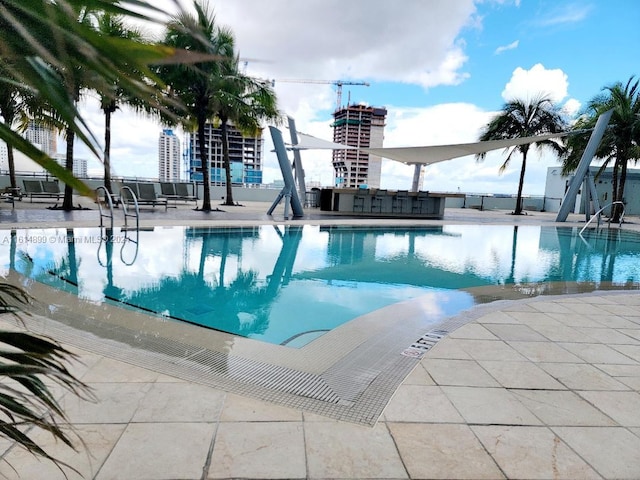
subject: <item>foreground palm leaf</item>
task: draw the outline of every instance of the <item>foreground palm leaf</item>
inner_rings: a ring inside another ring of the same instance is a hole
[[[30,438],[28,427],[35,426],[46,431],[69,446],[73,447],[65,415],[50,389],[42,379],[49,379],[69,391],[84,398],[92,398],[88,387],[70,373],[66,365],[75,355],[50,339],[29,333],[0,330],[0,435],[21,445],[32,453],[53,461],[59,466],[65,464],[51,456]],[[0,313],[11,313],[15,315],[29,303],[29,297],[23,290],[10,284],[0,282]]]

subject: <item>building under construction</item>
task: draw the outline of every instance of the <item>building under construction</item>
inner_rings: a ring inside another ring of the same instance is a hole
[[[341,144],[363,148],[379,148],[383,146],[385,122],[387,111],[384,107],[372,107],[364,105],[351,105],[337,109],[334,113],[334,132],[333,141]],[[356,150],[333,150],[334,186],[340,188],[358,188],[361,184],[374,188],[380,187],[382,157],[372,155]]]

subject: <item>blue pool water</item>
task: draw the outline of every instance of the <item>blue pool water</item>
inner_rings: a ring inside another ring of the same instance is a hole
[[[589,289],[617,286],[637,289],[640,285],[640,235],[624,230],[587,231],[582,238],[571,228],[520,226],[453,226],[418,228],[368,228],[344,226],[265,226],[227,229],[174,227],[135,232],[108,232],[87,228],[0,231],[0,253],[5,275],[11,268],[31,279],[73,293],[90,302],[106,302],[277,344],[299,347],[347,321],[396,302],[423,297],[428,321],[435,322],[475,305],[480,297],[474,295],[474,287],[512,286],[524,293],[575,291],[576,285]]]

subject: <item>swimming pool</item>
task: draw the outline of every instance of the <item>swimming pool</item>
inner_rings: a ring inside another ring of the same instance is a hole
[[[446,226],[421,228],[385,227],[263,225],[252,227],[225,228],[157,227],[150,231],[128,232],[117,229],[112,232],[91,228],[0,231],[0,254],[5,276],[12,269],[30,280],[73,293],[88,302],[108,303],[271,343],[298,348],[353,319],[398,302],[424,297],[428,314],[425,325],[434,324],[486,299],[486,287],[496,287],[526,295],[613,287],[634,288],[640,287],[640,235],[624,230],[587,231],[581,238],[574,228],[523,226]]]

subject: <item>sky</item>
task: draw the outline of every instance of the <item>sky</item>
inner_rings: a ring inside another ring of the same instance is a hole
[[[629,0],[405,0],[394,2],[379,0],[216,0],[210,2],[218,23],[233,30],[245,73],[273,81],[281,112],[294,118],[299,131],[331,141],[331,122],[337,99],[335,80],[370,84],[342,86],[342,103],[360,103],[387,108],[384,147],[436,145],[476,141],[482,129],[508,100],[530,98],[541,93],[549,96],[572,118],[606,86],[640,75],[636,56],[640,42],[640,2]],[[516,154],[501,176],[498,171],[507,156],[496,150],[479,163],[473,156],[426,166],[423,189],[433,191],[461,191],[471,193],[516,193],[522,157]],[[115,175],[157,177],[157,141],[163,125],[123,108],[112,119],[112,162]],[[528,160],[524,194],[543,195],[547,167],[560,165],[552,153],[534,151]],[[302,160],[307,180],[330,186],[333,181],[330,151],[303,151]],[[381,188],[410,189],[414,167],[383,159]],[[264,184],[281,178],[269,133],[265,130]],[[103,118],[96,105],[95,96],[88,95],[81,104],[98,139],[103,137]],[[154,0],[153,4],[175,13],[174,0]],[[100,174],[101,164],[90,160],[89,173]],[[287,80],[327,81],[321,84]],[[192,2],[179,0],[188,11]],[[80,147],[77,156],[90,157]],[[159,28],[150,28],[148,32],[159,35]]]

